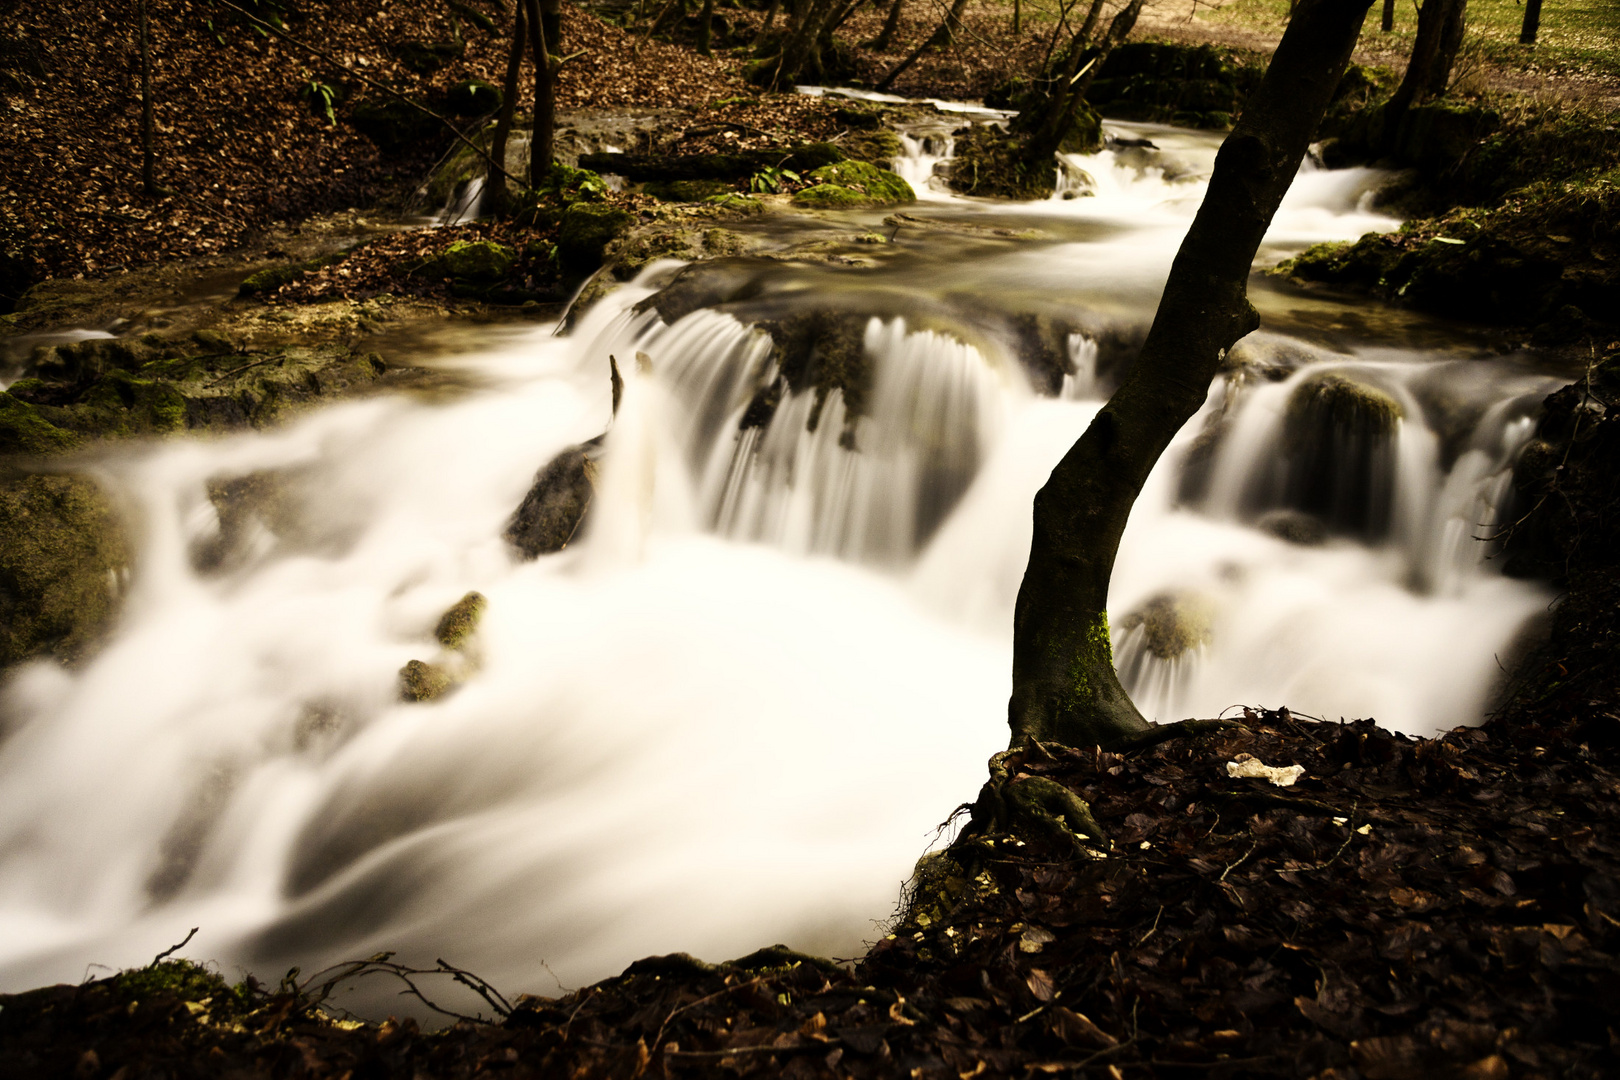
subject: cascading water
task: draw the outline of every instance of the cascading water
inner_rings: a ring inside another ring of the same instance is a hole
[[[1123,147],[1080,161],[1095,194],[1022,207],[942,200],[939,231],[906,228],[871,270],[761,261],[749,288],[665,320],[644,303],[681,268],[660,263],[589,311],[570,334],[492,330],[486,349],[453,361],[478,376],[479,389],[447,404],[378,399],[336,406],[275,431],[134,449],[100,466],[145,529],[125,612],[113,640],[82,669],[29,665],[4,686],[0,779],[0,982],[9,988],[82,977],[86,964],[137,965],[200,925],[186,954],[265,974],[398,948],[407,962],[445,957],[513,991],[548,991],[540,963],[570,986],[612,973],[637,956],[681,950],[718,960],[775,940],[849,956],[873,933],[939,818],[979,786],[985,758],[1004,742],[1012,606],[1023,571],[1034,491],[1090,420],[1129,357],[1198,197],[1213,138],[1154,130],[1156,160]],[[1478,720],[1501,655],[1547,595],[1497,575],[1478,536],[1501,516],[1511,463],[1554,377],[1524,357],[1487,357],[1410,319],[1379,332],[1332,329],[1348,309],[1259,291],[1273,329],[1240,345],[1201,415],[1180,434],[1138,502],[1119,555],[1112,602],[1120,668],[1142,708],[1161,720],[1259,703],[1377,719],[1415,733]],[[626,378],[585,533],[562,554],[518,563],[500,535],[540,463],[610,426],[609,355]],[[396,673],[409,658],[432,659],[437,615],[473,588],[490,600],[465,685],[438,702],[401,702]],[[1366,177],[1309,174],[1289,197],[1271,238],[1276,249],[1389,224],[1356,204]],[[771,333],[835,307],[801,370]],[[223,519],[209,493],[236,483],[271,493],[245,521]],[[808,373],[833,361],[870,370],[819,386]],[[1037,239],[1008,238],[1010,214],[1038,223]]]

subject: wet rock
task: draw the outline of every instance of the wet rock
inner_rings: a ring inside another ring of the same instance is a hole
[[[724,180],[679,180],[663,182],[649,182],[644,187],[644,193],[660,200],[680,202],[700,202],[714,196],[723,196],[729,194],[734,190],[731,183]]]
[[[728,154],[672,154],[596,153],[580,155],[579,163],[582,168],[624,176],[633,182],[692,180],[744,181],[766,167],[782,168],[804,175],[817,168],[844,160],[846,155],[838,146],[828,143],[816,143],[790,148],[751,150]]]
[[[523,559],[530,560],[563,550],[581,528],[593,496],[597,468],[590,455],[597,448],[583,444],[566,448],[540,470],[531,488],[506,526],[503,536]]]
[[[1153,656],[1165,660],[1175,659],[1190,651],[1208,645],[1212,639],[1213,607],[1206,598],[1191,593],[1164,593],[1151,598],[1121,619],[1118,625],[1123,635],[1139,630],[1144,648]]]
[[[479,592],[472,591],[447,610],[437,623],[434,633],[441,645],[450,650],[462,649],[476,630],[489,601]]]
[[[948,177],[951,189],[960,194],[1027,200],[1045,200],[1055,191],[1056,170],[1048,164],[1033,166],[1028,162],[1022,135],[1013,134],[989,125],[975,125],[958,133],[955,160]]]
[[[588,275],[602,265],[604,251],[610,242],[627,232],[636,220],[631,213],[620,208],[599,203],[575,202],[563,215],[560,227],[558,245],[559,257],[564,271],[577,277]]]
[[[413,659],[401,668],[399,674],[400,690],[403,700],[415,702],[431,701],[444,695],[454,688],[456,681],[446,669],[438,665]]]
[[[1300,546],[1318,546],[1325,542],[1328,534],[1326,525],[1317,517],[1296,510],[1280,509],[1263,514],[1255,523],[1257,528],[1275,537]]]
[[[129,559],[129,545],[123,525],[102,490],[87,477],[71,475],[35,475],[0,483],[0,666],[47,654],[68,662],[80,658],[94,645],[118,609]]]
[[[1398,401],[1382,390],[1336,373],[1325,373],[1303,380],[1289,398],[1282,436],[1285,478],[1282,504],[1320,517],[1331,529],[1378,540],[1388,529],[1394,482],[1394,439],[1404,412]]]
[[[469,117],[491,114],[502,108],[503,96],[498,88],[483,80],[474,78],[461,81],[449,90],[445,100],[448,108],[454,115]]]
[[[908,183],[896,174],[862,161],[845,161],[818,168],[810,172],[807,179],[814,181],[813,185],[794,194],[793,204],[805,207],[831,209],[871,207],[914,202],[917,196]]]
[[[870,163],[881,169],[892,169],[894,160],[903,154],[903,145],[898,135],[890,130],[853,131],[840,142],[851,159]]]

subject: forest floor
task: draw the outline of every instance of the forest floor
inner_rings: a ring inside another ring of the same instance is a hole
[[[715,967],[680,955],[640,961],[621,976],[554,998],[505,999],[488,987],[485,1013],[430,1032],[411,1021],[360,1022],[330,1009],[338,978],[408,978],[437,1000],[431,979],[376,960],[301,981],[234,986],[182,962],[165,960],[111,978],[0,997],[0,1078],[254,1076],[907,1076],[915,1078],[1077,1076],[1408,1078],[1600,1077],[1620,1074],[1620,775],[1620,691],[1612,547],[1620,441],[1620,351],[1611,350],[1586,384],[1542,423],[1561,468],[1523,482],[1536,496],[1525,532],[1545,531],[1573,595],[1556,613],[1554,633],[1496,722],[1431,742],[1274,712],[1129,755],[1033,750],[1011,760],[1013,775],[1051,778],[1090,801],[1113,842],[1107,851],[1054,847],[1036,836],[983,836],[859,962],[839,964],[773,949]],[[438,7],[339,0],[306,4],[286,25],[342,62],[318,59],[222,16],[208,0],[175,0],[155,26],[161,195],[140,192],[137,95],[129,27],[89,0],[10,7],[0,18],[0,295],[42,277],[110,276],[161,260],[216,260],[220,275],[257,266],[268,243],[296,250],[300,232],[345,232],[361,213],[406,219],[414,190],[438,148],[385,155],[350,122],[367,93],[353,70],[439,103],[465,78],[500,79],[499,37]],[[745,49],[704,58],[682,45],[648,42],[570,8],[567,41],[585,52],[564,71],[560,101],[571,110],[670,110],[665,138],[724,117],[693,146],[780,144],[837,133],[827,100],[758,94],[741,80]],[[1044,54],[1041,8],[1014,39],[1008,4],[976,4],[958,47],[924,59],[895,91],[970,98]],[[1620,74],[1575,39],[1544,65],[1494,45],[1473,60],[1485,84],[1607,104],[1620,99]],[[1276,41],[1277,5],[1162,2],[1147,21],[1154,34],[1263,50]],[[897,63],[939,20],[937,5],[912,2],[892,53],[856,55],[867,80]],[[1305,771],[1290,789],[1228,774],[1243,755]],[[413,71],[399,45],[459,44],[433,70]],[[1401,34],[1364,40],[1366,60],[1398,62]],[[881,16],[863,9],[847,25],[852,41],[875,37]],[[733,29],[762,21],[762,12],[721,9]],[[321,86],[334,92],[334,118],[325,116]]]

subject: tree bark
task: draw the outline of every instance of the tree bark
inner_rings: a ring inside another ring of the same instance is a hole
[[[147,0],[140,0],[138,8],[138,38],[140,67],[142,174],[143,192],[150,197],[160,193],[155,178],[155,125],[151,75],[152,71]]]
[[[503,99],[491,145],[491,158],[505,169],[507,149],[514,118],[527,31],[526,22],[527,4],[520,2],[514,5],[515,9],[511,43],[503,83]],[[486,213],[499,213],[504,209],[509,195],[504,177],[491,172],[486,179],[483,208]]]
[[[1031,555],[1015,609],[1013,686],[1008,715],[1014,746],[1039,738],[1082,748],[1124,740],[1149,728],[1120,684],[1114,670],[1106,607],[1113,563],[1132,505],[1171,437],[1202,405],[1226,350],[1260,323],[1245,291],[1254,256],[1345,69],[1372,0],[1302,0],[1258,88],[1219,152],[1205,199],[1174,261],[1143,351],[1120,387],[1054,471],[1035,499]]]
[[[1088,49],[1078,35],[1072,47],[1063,76],[1053,88],[1048,100],[1047,113],[1033,133],[1029,146],[1030,157],[1042,162],[1058,149],[1073,125],[1075,116],[1099,70],[1115,47],[1122,43],[1134,27],[1145,0],[1131,0],[1115,16],[1103,37]],[[1095,26],[1098,4],[1094,4],[1082,31]]]
[[[1519,40],[1521,44],[1534,45],[1537,39],[1542,4],[1540,0],[1525,0],[1525,12]]]
[[[1393,31],[1396,6],[1396,0],[1383,0],[1380,30],[1385,33],[1389,33]]]
[[[531,49],[534,59],[534,117],[530,151],[529,180],[531,187],[541,187],[549,176],[554,157],[556,69],[560,62],[560,8],[558,0],[522,0],[528,8],[527,16]]]
[[[1424,0],[1419,10],[1418,26],[1411,56],[1401,83],[1389,103],[1386,115],[1396,123],[1408,108],[1444,94],[1464,32],[1466,0]]]
[[[779,62],[770,81],[773,87],[793,84],[808,74],[819,74],[822,32],[840,5],[837,0],[808,0],[796,15],[793,30],[783,44]]]

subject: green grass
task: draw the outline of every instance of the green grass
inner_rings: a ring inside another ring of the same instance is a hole
[[[1506,67],[1562,74],[1584,73],[1620,77],[1620,4],[1610,0],[1544,0],[1536,46],[1522,46],[1518,41],[1525,8],[1514,0],[1470,0],[1467,13],[1468,37],[1460,64],[1459,78],[1467,79],[1466,65],[1484,59]],[[1288,20],[1288,0],[1229,0],[1200,14],[1206,20],[1280,31]],[[1383,0],[1377,0],[1369,14],[1362,44],[1373,47],[1392,38],[1405,50],[1416,32],[1417,4],[1412,0],[1397,0],[1393,32],[1388,36],[1379,31]]]

